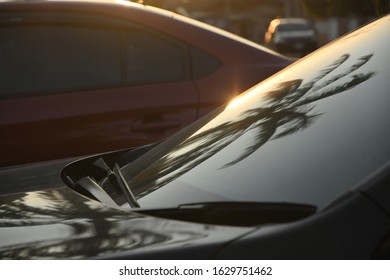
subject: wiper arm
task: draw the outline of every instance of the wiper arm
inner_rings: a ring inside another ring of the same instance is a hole
[[[129,186],[121,173],[119,165],[116,163],[112,171],[110,168],[102,158],[99,158],[95,163],[94,161],[94,165],[99,167],[107,172],[107,176],[110,181],[114,179],[116,184],[118,185],[125,197],[129,205],[133,208],[139,208],[140,206]]]
[[[140,206],[134,195],[126,181],[123,176],[117,163],[116,163],[113,169],[113,173],[115,177],[117,183],[121,189],[126,198],[127,201],[132,208],[139,208]]]
[[[78,187],[80,187],[92,195],[98,200],[103,203],[114,207],[119,207],[109,195],[90,177],[88,176],[77,181],[75,185]]]

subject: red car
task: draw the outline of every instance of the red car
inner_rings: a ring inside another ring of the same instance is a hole
[[[0,2],[0,165],[5,166],[102,152],[136,146],[160,140],[189,124],[231,98],[290,64],[291,60],[251,42],[202,23],[160,9],[128,2],[112,1],[108,2],[70,1],[36,1],[32,2]]]

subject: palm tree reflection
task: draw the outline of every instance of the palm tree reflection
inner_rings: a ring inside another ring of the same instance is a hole
[[[315,77],[307,82],[301,79],[291,80],[278,84],[272,89],[264,94],[261,107],[256,108],[245,111],[237,118],[232,121],[225,122],[193,136],[181,144],[161,160],[133,179],[131,183],[139,198],[173,180],[220,151],[224,148],[249,131],[253,131],[255,135],[250,146],[246,147],[241,155],[234,160],[225,164],[222,169],[238,163],[255,152],[268,141],[290,135],[311,125],[321,114],[314,113],[314,102],[349,90],[365,82],[373,76],[375,72],[362,73],[356,72],[372,58],[373,54],[364,55],[348,65],[350,54],[344,54],[318,73]]]
[[[157,245],[162,243],[167,244],[180,242],[207,237],[206,226],[182,227],[180,223],[175,223],[171,221],[154,219],[107,207],[97,202],[84,199],[68,189],[28,193],[22,195],[16,195],[11,201],[8,197],[0,199],[0,227],[1,231],[0,248],[0,259],[43,258],[80,258],[95,257],[102,253],[119,252]]]

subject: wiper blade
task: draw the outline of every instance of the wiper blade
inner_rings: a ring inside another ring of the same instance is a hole
[[[250,209],[251,210],[277,211],[311,212],[316,210],[316,206],[308,204],[293,203],[281,202],[267,202],[245,201],[219,201],[217,202],[205,202],[184,204],[180,204],[177,208],[183,209],[210,208],[224,210],[232,210],[237,211],[241,209],[246,210]]]
[[[155,209],[141,210],[140,212],[145,214],[172,219],[209,224],[241,226],[253,226],[272,223],[284,223],[299,220],[310,216],[316,212],[317,207],[307,204],[284,203],[258,202],[238,202],[232,201],[230,202],[212,202],[185,204],[180,205],[176,208]]]

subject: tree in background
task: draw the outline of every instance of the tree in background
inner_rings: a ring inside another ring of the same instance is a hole
[[[313,16],[321,18],[325,18],[329,16],[344,16],[353,15],[364,16],[375,15],[379,16],[384,14],[390,11],[389,0],[367,0],[363,1],[349,0],[301,0],[309,13]]]

